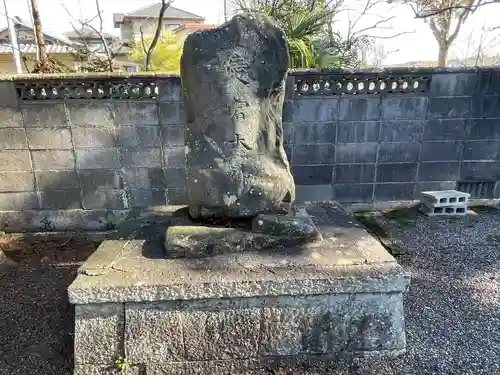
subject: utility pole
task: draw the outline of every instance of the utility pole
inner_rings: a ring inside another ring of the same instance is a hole
[[[19,74],[23,73],[21,63],[20,51],[19,50],[17,35],[14,24],[11,21],[8,14],[8,10],[6,0],[3,0],[5,10],[5,14],[7,22],[12,49],[12,53],[16,68],[17,73]]]
[[[229,0],[224,0],[224,21],[227,22],[227,1]]]
[[[47,60],[46,48],[45,43],[44,37],[41,24],[40,15],[38,9],[37,0],[31,0],[31,8],[33,16],[34,30],[35,28],[35,34],[37,41],[37,46],[39,57],[39,62],[43,62]]]

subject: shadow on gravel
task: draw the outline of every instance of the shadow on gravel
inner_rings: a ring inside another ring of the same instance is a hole
[[[0,238],[0,249],[5,251],[8,257],[17,262],[18,266],[0,274],[0,375],[71,375],[73,371],[73,336],[74,309],[68,302],[66,290],[76,276],[77,267],[96,249],[97,244],[90,241],[67,237],[50,239],[24,240],[6,235]]]

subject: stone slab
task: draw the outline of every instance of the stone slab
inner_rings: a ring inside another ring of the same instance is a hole
[[[84,265],[68,290],[70,302],[76,304],[111,302],[138,302],[164,300],[266,296],[370,292],[404,291],[409,282],[409,276],[388,252],[363,227],[354,217],[348,214],[337,205],[311,204],[306,209],[325,240],[294,248],[251,251],[194,259],[165,259],[162,243],[162,234],[171,214],[166,211],[149,224],[142,223],[133,240],[116,241],[111,247],[106,241],[101,245],[90,259],[99,259],[103,264],[98,267],[106,269],[105,273],[97,275],[88,275],[88,266]]]

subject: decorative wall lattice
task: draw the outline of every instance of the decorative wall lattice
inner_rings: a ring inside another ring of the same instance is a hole
[[[15,85],[21,100],[29,101],[34,100],[53,100],[76,99],[155,99],[158,94],[158,89],[156,80],[141,79],[139,82],[137,80],[116,82],[110,81],[88,81],[84,80],[80,81],[66,81],[62,80],[58,82],[20,82]]]
[[[325,76],[317,77],[305,75],[295,75],[295,86],[294,90],[296,96],[332,96],[337,95],[384,94],[418,93],[427,92],[430,84],[430,76],[379,76],[365,77],[361,74],[357,76]]]

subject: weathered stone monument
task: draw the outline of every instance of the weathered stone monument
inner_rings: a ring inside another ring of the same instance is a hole
[[[281,116],[284,89],[289,61],[284,33],[263,16],[237,16],[217,29],[198,32],[187,37],[182,60],[183,95],[186,112],[186,169],[189,205],[181,209],[165,207],[160,214],[145,214],[129,221],[122,227],[117,240],[104,242],[79,270],[79,274],[69,289],[70,302],[75,304],[75,374],[113,373],[116,361],[129,363],[128,373],[146,375],[169,374],[242,375],[262,373],[262,368],[298,364],[324,364],[342,357],[396,355],[405,352],[405,339],[402,297],[410,278],[391,256],[356,220],[335,203],[294,204],[294,183],[283,147]]]

